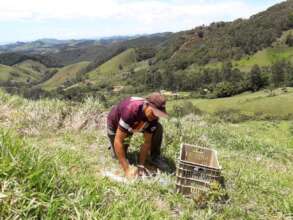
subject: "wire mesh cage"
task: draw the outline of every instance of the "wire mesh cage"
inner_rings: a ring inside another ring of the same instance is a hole
[[[217,155],[217,151],[210,149],[188,144],[182,144],[180,149],[180,156],[177,162],[176,177],[176,191],[188,196],[196,194],[208,192],[211,183],[215,181],[220,181],[221,177],[221,168],[218,161]]]

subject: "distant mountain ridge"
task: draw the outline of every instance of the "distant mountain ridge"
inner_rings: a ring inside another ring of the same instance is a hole
[[[46,54],[52,52],[58,52],[64,48],[70,48],[86,46],[104,45],[108,45],[114,43],[135,39],[141,37],[148,36],[143,34],[144,35],[122,36],[112,36],[96,38],[82,39],[75,39],[61,40],[53,38],[44,38],[32,41],[24,42],[20,41],[13,43],[0,43],[0,53],[7,53],[20,52],[28,54]],[[159,34],[154,34],[155,36]],[[153,36],[153,35],[149,35],[149,36]]]
[[[13,65],[26,59],[31,59],[36,60],[50,67],[61,67],[79,62],[86,61],[97,63],[105,62],[107,58],[108,60],[119,51],[121,52],[130,47],[157,47],[162,42],[166,40],[172,33],[160,33],[149,35],[125,37],[118,36],[103,38],[99,40],[70,40],[66,41],[50,40],[41,40],[25,43],[19,43],[1,46],[0,49],[2,48],[2,54],[0,51],[0,63],[6,65]]]

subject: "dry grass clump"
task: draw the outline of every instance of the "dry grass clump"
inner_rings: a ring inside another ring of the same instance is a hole
[[[103,113],[103,107],[99,101],[93,98],[89,98],[81,103],[76,103],[57,100],[50,100],[46,99],[35,101],[33,101],[14,96],[10,96],[2,92],[0,94],[0,122],[5,123],[7,127],[14,128],[23,135],[39,135],[44,132],[56,132],[62,129],[71,130],[83,130],[81,129],[92,130],[98,128],[103,128],[105,123],[106,113]]]

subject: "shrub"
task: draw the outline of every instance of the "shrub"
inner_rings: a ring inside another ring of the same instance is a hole
[[[223,97],[229,97],[237,93],[237,91],[235,87],[232,83],[228,82],[222,82],[217,84],[214,91],[214,95],[218,98]]]
[[[174,105],[171,110],[170,115],[176,117],[181,117],[189,114],[193,114],[198,115],[202,114],[202,111],[197,107],[189,101],[185,101]]]
[[[293,36],[291,33],[287,35],[286,40],[286,44],[290,47],[292,47],[293,45]]]
[[[240,110],[236,109],[222,109],[217,111],[216,111],[215,115],[221,119],[225,121],[233,123],[237,123],[249,120],[250,118],[249,116],[241,113]]]

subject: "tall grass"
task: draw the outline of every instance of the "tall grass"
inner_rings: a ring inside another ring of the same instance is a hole
[[[161,204],[163,201],[158,195],[172,196],[173,192],[163,187],[157,187],[157,182],[150,182],[147,184],[138,182],[132,186],[116,184],[106,179],[100,178],[98,180],[92,176],[90,170],[83,166],[84,161],[75,161],[79,158],[77,155],[73,158],[65,152],[59,152],[58,154],[49,156],[43,154],[38,150],[28,146],[19,138],[1,130],[0,133],[0,144],[1,150],[0,159],[0,178],[1,182],[0,189],[0,208],[1,218],[8,219],[20,218],[25,219],[117,219],[125,218],[140,219],[150,219],[167,218],[171,213],[167,210],[160,210],[155,206],[156,202]],[[77,165],[80,169],[77,173],[73,173],[63,165],[67,162],[71,165]]]
[[[41,154],[37,149],[26,146],[22,140],[1,130],[0,134],[1,157],[0,164],[1,192],[2,198],[0,202],[0,212],[2,217],[9,218],[40,219],[47,217],[52,219],[61,218],[69,218],[75,216],[79,210],[83,208],[81,203],[75,203],[90,197],[92,201],[98,201],[99,195],[92,192],[86,184],[85,188],[76,184],[73,176],[65,173],[61,174],[59,165],[54,155],[49,156]],[[94,208],[98,208],[98,202],[97,202]],[[85,209],[90,208],[85,204]]]
[[[0,92],[0,219],[163,219],[283,219],[293,211],[293,181],[292,122],[284,121],[251,121],[243,123],[233,124],[210,115],[189,115],[182,117],[165,119],[161,121],[164,127],[164,143],[163,154],[171,160],[175,161],[178,155],[180,144],[184,142],[215,148],[219,153],[220,163],[223,167],[223,174],[226,180],[226,189],[230,199],[225,203],[210,201],[205,209],[199,209],[197,203],[176,193],[174,183],[175,177],[171,174],[165,174],[163,181],[157,178],[147,181],[137,181],[132,184],[123,184],[115,182],[101,176],[100,170],[105,167],[111,169],[117,163],[111,160],[106,148],[108,144],[106,136],[101,128],[96,126],[96,119],[102,125],[105,114],[99,100],[89,99],[80,104],[51,100],[30,101],[14,96],[10,96]],[[131,150],[136,146],[140,146],[141,140],[137,135],[132,141]]]
[[[36,101],[33,101],[21,98],[17,96],[11,96],[0,91],[0,116],[0,121],[6,121],[8,127],[15,129],[25,136],[46,134],[49,132],[57,132],[62,128],[66,127],[68,129],[76,130],[84,128],[92,129],[98,126],[103,126],[97,122],[99,122],[103,116],[102,112],[104,108],[100,101],[90,97],[86,99],[81,103],[76,103],[58,100],[54,100],[44,99]]]

